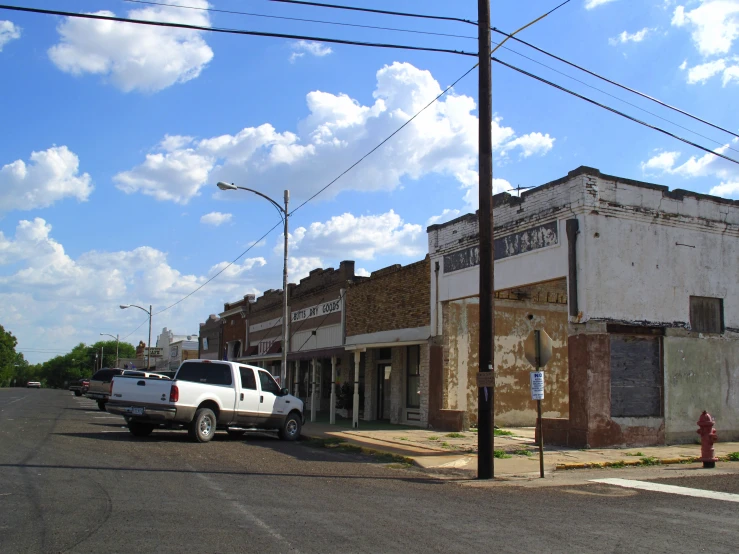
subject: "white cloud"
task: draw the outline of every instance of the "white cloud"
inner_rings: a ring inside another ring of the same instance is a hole
[[[2,52],[4,45],[12,40],[20,38],[21,34],[21,28],[14,24],[10,21],[6,20],[0,20],[0,52]]]
[[[590,10],[601,5],[603,5],[614,1],[616,0],[585,0],[585,9]]]
[[[86,201],[93,190],[91,177],[87,173],[79,174],[79,157],[65,146],[55,146],[44,151],[32,152],[29,164],[20,159],[1,167],[0,172],[0,213],[12,210],[27,210],[47,207],[67,197],[72,197],[80,201]]]
[[[117,87],[125,92],[136,91],[154,92],[196,78],[213,56],[213,52],[203,39],[200,31],[107,21],[67,18],[60,23],[57,29],[60,36],[60,42],[49,49],[48,54],[53,63],[61,70],[74,75],[89,73],[107,77]],[[208,12],[200,10],[186,10],[165,6],[158,6],[128,11],[128,17],[134,19],[176,22],[208,27],[210,23]],[[209,8],[208,0],[191,0],[189,5],[198,8]],[[98,11],[97,15],[114,16],[111,11]]]
[[[158,316],[157,312],[181,299],[229,264],[224,262],[214,265],[203,275],[184,274],[171,266],[166,253],[147,246],[141,246],[128,251],[88,251],[73,259],[52,235],[52,226],[42,218],[19,221],[14,236],[6,236],[0,232],[0,321],[19,338],[19,344],[27,348],[32,344],[55,344],[58,349],[70,348],[81,341],[91,343],[99,339],[100,329],[120,332],[122,337],[135,328],[146,316],[137,310],[121,311],[117,306],[130,303],[154,306],[154,331],[165,326],[175,329],[192,329],[227,300],[264,289],[266,260],[261,257],[246,259],[230,266],[212,283],[184,302]],[[147,340],[147,326],[143,325],[128,341]]]
[[[290,255],[288,259],[288,268],[289,282],[296,283],[308,276],[311,270],[322,267],[323,263],[320,257],[302,256],[294,256]]]
[[[629,42],[633,42],[637,43],[643,41],[650,32],[655,30],[646,27],[638,31],[633,33],[629,33],[626,31],[624,31],[615,37],[609,39],[609,44],[614,45],[623,44]]]
[[[734,41],[739,35],[739,0],[702,0],[701,4],[693,10],[687,11],[684,6],[677,6],[673,14],[672,25],[679,27],[688,27],[691,31],[692,40],[700,53],[704,56],[727,54],[730,50]]]
[[[283,193],[278,183],[292,182],[291,193],[294,202],[311,195],[364,155],[441,92],[442,88],[429,71],[421,70],[410,64],[397,62],[378,70],[373,104],[364,105],[344,94],[315,91],[306,94],[308,114],[297,126],[296,132],[277,130],[269,123],[235,132],[194,141],[189,137],[167,136],[142,164],[115,177],[116,185],[127,193],[137,192],[184,204],[198,194],[201,188],[221,180],[243,183],[271,183],[262,192],[271,196],[279,196]],[[404,179],[417,179],[432,173],[454,177],[463,189],[477,184],[477,137],[478,127],[475,102],[471,97],[448,93],[407,126],[387,145],[374,152],[361,166],[327,190],[321,198],[331,198],[343,190],[386,191],[396,189]],[[493,122],[493,145],[496,152],[507,155],[519,148],[523,158],[548,152],[553,146],[554,138],[535,131],[518,137],[512,128],[503,126],[499,116]]]
[[[655,156],[640,165],[645,173],[664,174],[674,175],[686,178],[714,177],[720,179],[720,184],[711,188],[710,194],[727,197],[737,197],[737,189],[739,189],[739,169],[734,163],[709,153],[699,156],[692,156],[682,164],[677,165],[681,154],[677,152],[658,152]],[[715,149],[714,152],[725,154],[731,144],[735,149],[739,143],[739,139],[734,139],[731,143]]]
[[[319,42],[300,40],[291,44],[293,51],[289,59],[292,64],[299,58],[303,57],[307,53],[316,57],[323,57],[332,53],[333,52],[332,48]]]
[[[215,226],[219,226],[223,224],[231,221],[232,217],[231,213],[211,212],[200,217],[200,221],[201,223]]]
[[[289,236],[290,259],[294,255],[319,259],[325,257],[335,257],[338,251],[346,259],[355,259],[372,260],[378,255],[419,256],[426,250],[426,241],[424,229],[420,225],[405,223],[399,215],[392,210],[384,214],[355,216],[348,212],[324,222],[315,222],[307,227],[299,227]],[[284,240],[281,236],[277,241],[274,252],[282,254]]]
[[[447,222],[453,220],[461,214],[461,211],[457,209],[444,209],[441,214],[432,216],[427,220],[426,225],[427,227],[435,224],[439,224]]]
[[[704,83],[709,79],[719,73],[723,72],[726,68],[725,60],[721,59],[692,67],[688,71],[688,84]]]
[[[369,277],[371,276],[371,272],[363,268],[360,268],[355,270],[355,275],[358,276],[365,277]]]
[[[726,198],[731,198],[739,200],[739,180],[731,182],[723,182],[719,185],[714,187],[710,190],[709,194],[718,196]]]
[[[684,71],[687,67],[688,63],[686,58],[679,67],[680,70]]]
[[[521,157],[526,158],[535,155],[543,155],[549,152],[553,147],[556,139],[549,136],[549,134],[544,135],[537,132],[527,134],[512,140],[504,144],[501,149],[503,155],[516,148],[521,148]]]

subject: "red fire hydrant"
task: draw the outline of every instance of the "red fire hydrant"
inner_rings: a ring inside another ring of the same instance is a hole
[[[715,462],[719,460],[715,455],[713,444],[718,440],[716,431],[714,427],[715,421],[706,411],[703,411],[697,423],[699,427],[697,432],[701,437],[701,460],[704,468],[715,468]]]

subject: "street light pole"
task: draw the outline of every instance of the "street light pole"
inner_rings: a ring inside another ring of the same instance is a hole
[[[278,211],[283,220],[284,247],[283,266],[283,305],[282,328],[282,356],[280,376],[280,386],[285,387],[287,369],[288,333],[289,302],[288,295],[288,224],[289,214],[288,210],[289,198],[289,190],[284,190],[284,207],[280,206],[278,203],[268,196],[258,191],[249,188],[238,186],[232,183],[218,182],[217,185],[220,190],[243,190],[254,193],[270,202]]]
[[[116,339],[116,367],[119,367],[119,335],[113,336],[112,334],[104,333],[100,333],[101,336],[109,336]]]
[[[134,307],[139,309],[143,311],[148,314],[149,318],[149,327],[147,349],[147,370],[150,369],[150,359],[151,337],[152,315],[152,305],[149,306],[149,310],[137,305],[120,305],[120,309],[126,309],[130,307]]]

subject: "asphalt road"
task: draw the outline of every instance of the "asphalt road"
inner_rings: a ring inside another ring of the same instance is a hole
[[[544,487],[536,483],[465,483],[440,479],[415,470],[392,468],[363,456],[314,448],[302,443],[285,443],[264,434],[233,440],[224,435],[207,444],[190,443],[183,432],[156,431],[149,439],[134,439],[122,425],[123,419],[98,411],[93,402],[62,391],[26,389],[0,389],[0,553],[32,552],[343,552],[626,552],[736,552],[739,547],[739,503],[620,488],[603,484],[549,481]],[[670,484],[739,493],[739,476],[735,473],[706,478],[692,475],[669,480]],[[639,478],[631,469],[599,472],[596,477]],[[664,472],[644,476],[653,481],[669,474]]]

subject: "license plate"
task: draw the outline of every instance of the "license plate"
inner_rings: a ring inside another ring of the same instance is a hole
[[[142,407],[133,407],[131,411],[132,415],[143,415],[144,413],[144,408]]]

